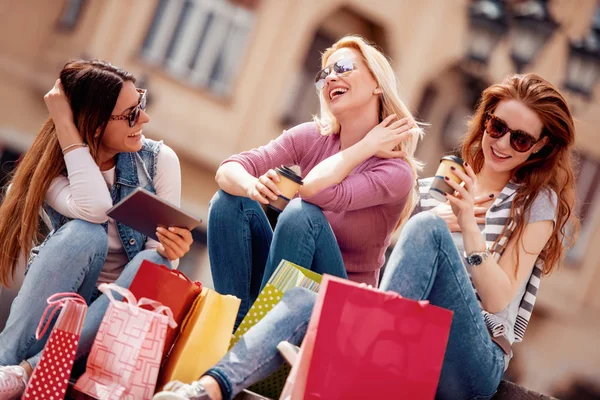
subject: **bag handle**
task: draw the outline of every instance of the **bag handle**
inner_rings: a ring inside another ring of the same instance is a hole
[[[159,314],[162,314],[168,317],[168,325],[173,328],[177,328],[177,324],[174,319],[170,308],[157,301],[145,298],[141,298],[138,302],[132,292],[113,283],[108,284],[104,283],[98,286],[98,290],[105,294],[114,305],[119,308],[128,307],[135,312],[139,312],[140,306],[144,305],[148,305],[154,308],[151,312],[155,312]],[[112,291],[116,292],[123,296],[127,301],[127,303],[117,301],[114,297]]]
[[[163,267],[168,269],[170,273],[177,276],[178,277],[183,279],[192,284],[196,285],[201,289],[204,287],[200,281],[191,281],[185,274],[180,271],[176,269],[169,269],[168,267],[164,267],[163,265]]]
[[[129,290],[117,285],[114,283],[103,283],[98,286],[98,290],[106,295],[109,299],[111,303],[120,303],[114,297],[112,291],[116,292],[122,296],[133,306],[137,306],[137,301],[135,297]]]
[[[137,304],[138,308],[146,304],[154,308],[150,311],[164,315],[168,317],[168,325],[173,329],[177,327],[177,324],[174,318],[172,311],[170,307],[166,306],[159,302],[151,299],[145,298],[140,298]]]
[[[388,301],[393,301],[399,299],[405,299],[404,297],[397,293],[392,291],[386,291],[385,293],[389,296]],[[425,308],[430,305],[430,304],[429,300],[415,300],[418,304],[421,308]],[[405,298],[412,301],[415,301],[411,299]]]
[[[170,274],[177,276],[179,278],[183,279],[188,282],[197,285],[201,289],[203,288],[202,283],[199,281],[191,281],[185,274],[180,271],[176,269],[172,269],[162,264],[156,264],[146,260],[144,263],[149,263],[159,267],[161,269],[165,270]]]
[[[70,301],[81,304],[87,307],[86,301],[77,293],[63,292],[59,292],[49,297],[47,300],[48,305],[43,314],[36,330],[36,340],[38,340],[45,335],[56,313],[58,312]],[[50,314],[47,318],[48,312]]]
[[[387,301],[393,301],[399,299],[404,299],[404,297],[398,293],[390,290],[384,292],[388,296],[386,300]],[[417,302],[420,307],[423,308],[427,307],[430,303],[429,300],[418,300]],[[376,291],[379,291],[379,289],[374,288],[370,285],[368,285],[365,283],[360,283],[359,286],[360,287],[364,289],[368,289]]]

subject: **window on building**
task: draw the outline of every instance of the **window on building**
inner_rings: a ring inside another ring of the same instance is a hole
[[[254,20],[254,12],[245,5],[241,5],[225,0],[160,0],[144,42],[141,53],[143,59],[152,64],[161,65],[167,72],[193,86],[203,87],[218,95],[227,95],[231,92],[233,80],[243,64],[244,51]]]
[[[338,39],[348,34],[357,34],[375,43],[385,51],[387,47],[383,28],[365,17],[362,13],[357,12],[350,7],[342,7],[325,16],[322,23],[317,30],[309,47],[302,66],[292,79],[290,89],[285,93],[282,124],[286,128],[311,120],[313,115],[319,114],[319,100],[314,85],[315,74],[321,69],[321,53],[330,46]]]
[[[88,0],[65,0],[61,14],[58,21],[58,25],[59,29],[64,30],[74,30],[82,14],[84,8]]]
[[[576,244],[567,254],[567,259],[571,265],[577,266],[584,253],[590,238],[594,233],[595,227],[593,222],[597,217],[600,207],[597,206],[600,199],[600,160],[586,154],[580,153],[576,155],[579,160],[579,165],[576,180],[577,201],[575,210],[581,221],[581,228],[580,235]]]
[[[318,114],[319,110],[319,99],[314,84],[314,79],[315,75],[321,68],[321,53],[333,43],[335,39],[322,31],[318,31],[313,38],[312,42],[303,63],[302,68],[293,78],[290,89],[285,91],[284,108],[284,116],[282,122],[286,128],[311,120],[312,116]]]

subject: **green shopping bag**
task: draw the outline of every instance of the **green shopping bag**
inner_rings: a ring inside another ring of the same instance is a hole
[[[282,298],[285,292],[290,289],[296,287],[303,287],[318,293],[322,277],[321,275],[290,262],[286,260],[282,260],[241,323],[234,334],[231,342],[231,346],[238,342],[243,335],[253,326],[261,320]],[[290,370],[290,366],[284,365],[272,375],[264,380],[253,385],[250,389],[254,392],[273,399],[279,398]]]

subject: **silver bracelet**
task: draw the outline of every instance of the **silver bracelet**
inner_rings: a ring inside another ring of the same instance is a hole
[[[84,143],[77,143],[69,145],[62,149],[62,153],[65,154],[65,152],[72,148],[77,147],[88,147],[88,145]]]

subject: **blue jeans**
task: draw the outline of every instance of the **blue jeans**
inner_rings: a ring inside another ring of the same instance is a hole
[[[491,399],[496,391],[504,372],[504,353],[490,338],[467,273],[445,222],[429,213],[420,213],[407,222],[390,258],[381,285],[381,289],[394,291],[408,298],[419,300],[428,299],[430,303],[454,311],[449,339],[436,396],[439,399]],[[314,293],[302,288],[296,288],[287,292],[280,303],[259,323],[249,330],[224,358],[206,373],[218,381],[225,399],[230,399],[247,387],[269,376],[284,362],[279,355],[275,345],[284,340],[299,345],[304,336],[316,297]]]
[[[233,294],[242,300],[235,325],[236,329],[283,258],[320,274],[326,273],[337,276],[347,278],[340,250],[330,225],[320,208],[312,204],[296,199],[292,200],[280,215],[274,233],[261,206],[258,202],[245,197],[235,196],[219,190],[210,202],[208,221],[208,251],[215,290],[223,294]]]
[[[90,352],[95,337],[109,302],[105,294],[96,298],[96,283],[103,266],[107,254],[108,242],[107,234],[102,226],[79,220],[73,220],[62,226],[41,247],[38,254],[29,267],[22,286],[11,306],[11,310],[5,328],[0,334],[0,365],[16,365],[26,359],[34,369],[40,359],[43,348],[50,334],[50,330],[40,341],[35,339],[35,332],[47,304],[46,299],[57,292],[77,292],[89,303],[77,351],[76,359],[86,355]],[[154,250],[146,250],[140,252],[128,263],[115,283],[125,288],[129,287],[143,260],[147,260],[157,263],[170,265],[170,262],[161,256]],[[115,298],[121,299],[120,295],[115,294]]]

